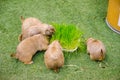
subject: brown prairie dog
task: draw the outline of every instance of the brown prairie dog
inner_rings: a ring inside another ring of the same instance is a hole
[[[12,54],[11,56],[15,58],[21,60],[19,61],[24,62],[24,64],[32,64],[33,63],[32,58],[34,54],[38,51],[45,50],[47,49],[49,43],[46,37],[46,36],[40,34],[36,35],[35,35],[24,40],[20,42],[18,46],[17,45],[16,54]]]
[[[39,25],[37,24],[42,24],[42,22],[36,18],[32,17],[30,17],[25,19],[23,18],[25,17],[21,16],[22,27],[22,31],[23,31],[30,27],[30,26]]]
[[[21,17],[22,25],[22,31],[19,37],[20,42],[21,41],[27,38],[37,34],[42,34],[48,36],[52,36],[52,35],[55,31],[54,27],[51,25],[50,25],[43,23],[37,19],[32,17],[24,19],[25,18]]]
[[[46,51],[44,55],[44,58],[45,64],[48,69],[52,69],[56,72],[58,72],[59,68],[63,66],[64,64],[64,56],[62,50],[62,48],[60,44],[56,39],[55,41],[54,41],[49,45],[47,50]]]
[[[100,40],[92,39],[94,38],[89,38],[87,41],[87,51],[90,55],[90,59],[92,60],[96,60],[100,61],[104,59],[105,57],[106,50],[104,45]]]

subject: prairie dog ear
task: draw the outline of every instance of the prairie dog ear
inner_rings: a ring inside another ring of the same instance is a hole
[[[20,34],[18,38],[18,41],[22,41],[22,36],[24,35]]]

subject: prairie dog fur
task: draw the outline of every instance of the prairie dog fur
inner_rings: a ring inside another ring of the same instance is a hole
[[[37,51],[46,50],[48,46],[49,42],[46,37],[46,36],[40,34],[36,35],[35,35],[24,40],[20,42],[18,46],[17,45],[16,54],[12,54],[11,56],[15,58],[21,60],[19,61],[24,62],[24,64],[29,64],[33,63],[32,58],[33,56]]]
[[[90,55],[90,59],[93,60],[95,60],[102,61],[105,57],[106,50],[104,45],[100,40],[92,39],[94,38],[89,38],[87,41],[87,51]]]
[[[27,18],[25,19],[21,16],[22,27],[22,31],[19,37],[19,41],[21,41],[27,38],[37,34],[42,34],[48,36],[52,36],[52,35],[55,31],[54,27],[51,25],[43,23],[39,20],[38,19],[33,17]]]
[[[60,44],[56,39],[55,41],[54,41],[49,45],[47,50],[46,51],[44,55],[44,58],[45,64],[48,69],[52,69],[56,72],[58,72],[59,68],[63,66],[64,64],[64,56],[62,50],[62,48]]]

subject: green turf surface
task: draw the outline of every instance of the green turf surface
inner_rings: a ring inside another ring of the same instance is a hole
[[[120,80],[120,35],[117,34],[110,30],[107,26],[105,22],[105,18],[107,13],[107,10],[108,0],[0,0],[0,80]],[[90,37],[97,38],[95,39],[100,39],[105,44],[107,51],[106,59],[103,61],[107,64],[104,68],[98,67],[100,63],[96,62],[90,60],[88,54],[87,56],[86,51],[81,51],[79,50],[73,53],[65,53],[64,51],[65,59],[65,65],[62,69],[61,67],[59,74],[58,72],[57,74],[52,71],[47,69],[44,64],[44,52],[39,52],[35,55],[33,59],[34,63],[31,65],[25,65],[19,61],[11,58],[10,54],[15,52],[16,51],[16,47],[18,44],[18,35],[20,34],[21,30],[21,26],[20,17],[21,15],[25,17],[35,17],[41,20],[42,22],[49,23],[53,22],[58,23],[75,24],[80,27],[80,29],[84,32],[84,36],[86,39]]]

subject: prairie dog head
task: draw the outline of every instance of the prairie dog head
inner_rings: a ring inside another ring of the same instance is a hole
[[[105,54],[106,50],[104,44],[103,45],[102,41],[91,38],[89,38],[86,43],[87,43],[87,51],[90,55],[90,57],[92,60],[96,60],[101,61],[105,58]]]
[[[53,35],[53,34],[55,31],[54,27],[51,25],[46,24],[42,24],[42,27],[45,29],[43,30],[45,35],[49,36]]]

